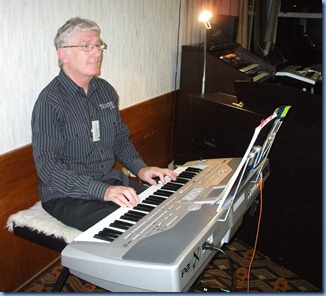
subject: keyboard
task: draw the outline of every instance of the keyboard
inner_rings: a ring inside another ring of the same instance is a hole
[[[150,187],[139,195],[141,201],[138,208],[121,208],[102,220],[80,235],[62,251],[62,264],[70,269],[71,273],[102,288],[115,292],[143,292],[147,291],[168,292],[174,292],[187,291],[214,255],[212,251],[203,250],[202,246],[205,241],[215,243],[220,246],[229,240],[241,224],[243,214],[247,211],[259,191],[257,184],[253,181],[256,177],[254,172],[250,174],[239,191],[232,206],[217,212],[217,205],[212,203],[212,197],[216,198],[227,184],[240,162],[241,158],[226,158],[213,160],[190,162],[175,171],[180,174],[176,182],[167,179],[168,183],[164,185],[160,184]],[[269,166],[267,161],[266,167],[263,171],[264,179],[269,175]]]

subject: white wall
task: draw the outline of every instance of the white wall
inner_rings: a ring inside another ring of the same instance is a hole
[[[0,55],[0,67],[1,71],[0,86],[0,115],[1,119],[0,138],[0,155],[25,145],[31,143],[30,117],[35,100],[40,92],[58,73],[57,58],[53,42],[57,30],[69,18],[77,16],[91,19],[98,23],[102,30],[101,38],[109,45],[109,50],[104,53],[101,76],[110,82],[118,91],[120,98],[120,110],[124,108],[175,90],[175,81],[179,12],[179,6],[182,2],[180,47],[183,39],[186,0],[0,0],[0,34],[1,38]]]

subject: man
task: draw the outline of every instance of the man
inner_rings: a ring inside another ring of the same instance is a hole
[[[131,180],[124,174],[112,167],[116,160],[142,180],[152,185],[157,184],[154,178],[158,178],[165,184],[165,175],[175,181],[176,174],[168,169],[147,166],[129,139],[130,133],[120,116],[118,108],[118,95],[112,86],[106,81],[98,77],[103,53],[107,45],[100,39],[100,29],[97,24],[91,21],[79,18],[74,18],[67,21],[58,31],[54,41],[57,52],[60,72],[41,92],[35,105],[32,116],[32,140],[33,152],[37,171],[40,179],[39,186],[39,193],[44,209],[53,216],[67,225],[84,231],[120,207],[134,207],[140,200],[137,194],[144,190],[145,186]]]

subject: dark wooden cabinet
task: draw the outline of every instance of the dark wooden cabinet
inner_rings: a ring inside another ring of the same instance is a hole
[[[176,163],[182,164],[187,160],[184,153],[187,143],[188,131],[187,129],[189,120],[188,115],[188,94],[200,93],[202,90],[202,82],[204,59],[204,52],[202,46],[193,45],[191,46],[183,46],[182,49],[180,87],[178,98],[175,103],[175,119],[173,133],[173,156]],[[267,75],[256,81],[259,82],[265,81],[275,75],[275,67],[243,48],[239,46],[237,47],[207,52],[206,67],[206,71],[205,92],[210,93],[219,92],[234,96],[236,92],[234,84],[235,80],[253,81],[253,76],[240,70],[241,68],[240,64],[234,65],[221,59],[222,56],[235,55],[240,58],[243,63],[260,65],[256,68],[267,73]]]

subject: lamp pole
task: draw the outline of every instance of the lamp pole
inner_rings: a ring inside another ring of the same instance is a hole
[[[203,11],[200,15],[199,17],[199,21],[204,23],[204,58],[203,67],[202,86],[202,94],[206,93],[205,92],[205,88],[206,70],[206,62],[207,46],[206,41],[207,29],[210,29],[211,27],[209,20],[212,16],[212,13],[208,11]]]
[[[205,25],[204,30],[204,57],[203,68],[202,85],[202,94],[206,93],[205,92],[205,87],[206,71],[206,61],[207,57],[206,56],[207,50],[206,37],[207,29]]]

